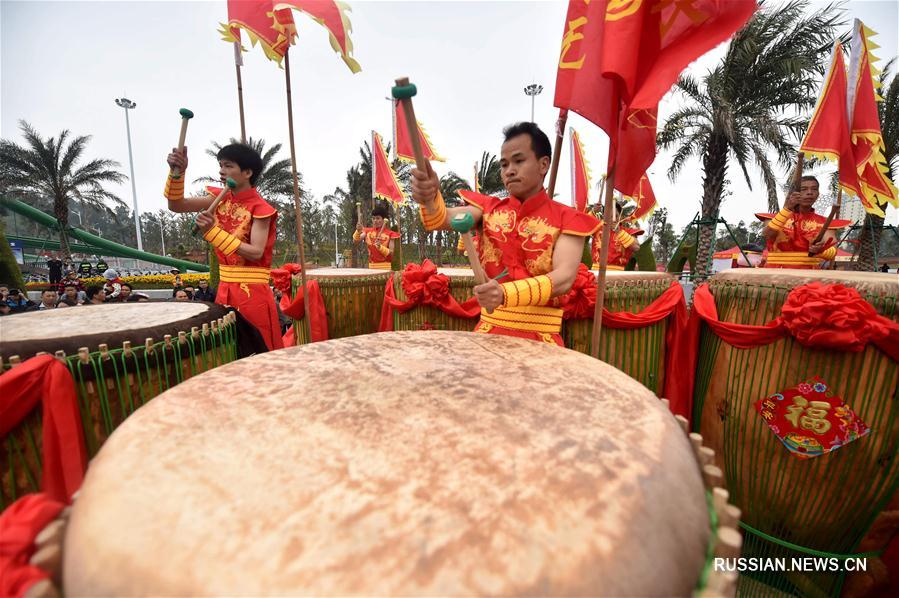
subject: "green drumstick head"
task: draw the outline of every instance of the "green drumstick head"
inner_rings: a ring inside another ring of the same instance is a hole
[[[414,97],[417,93],[417,89],[415,85],[410,83],[406,85],[392,87],[392,94],[393,98],[401,100],[404,99],[408,99]]]
[[[228,177],[226,180],[226,184],[229,189],[235,189],[237,185],[236,181],[232,178]]]
[[[472,214],[464,212],[455,215],[451,220],[451,227],[454,231],[465,234],[469,232],[474,227],[475,223]]]
[[[194,117],[194,113],[190,110],[186,108],[182,108],[179,110],[179,114],[183,117],[181,118],[190,119]]]

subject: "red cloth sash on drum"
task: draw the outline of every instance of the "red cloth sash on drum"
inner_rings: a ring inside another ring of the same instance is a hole
[[[379,327],[380,332],[393,331],[393,310],[404,313],[417,306],[432,306],[453,317],[470,319],[480,316],[481,308],[474,296],[461,304],[449,293],[449,277],[437,271],[436,266],[426,258],[421,265],[410,263],[404,269],[401,283],[407,298],[406,302],[397,299],[394,290],[392,273],[387,282]]]
[[[36,551],[35,539],[46,526],[56,518],[65,506],[65,502],[59,502],[42,493],[26,495],[15,502],[0,514],[0,596],[23,596],[32,585],[51,576],[47,572],[30,564],[29,560]]]
[[[279,305],[283,314],[295,320],[303,321],[305,315],[305,302],[303,288],[298,289],[296,297],[292,296],[291,276],[300,272],[300,264],[288,263],[281,268],[272,270],[271,275],[275,287],[283,293]],[[308,293],[310,302],[309,307],[311,342],[316,342],[328,340],[328,320],[323,298],[318,281],[314,280],[307,280]],[[292,326],[283,337],[285,347],[295,345],[295,338]]]
[[[11,429],[25,418],[39,401],[43,402],[42,421],[43,428],[42,443],[43,468],[41,482],[41,489],[55,500],[69,502],[72,495],[81,485],[87,465],[87,457],[74,381],[67,367],[53,356],[43,355],[31,358],[0,376],[0,436],[5,436]]]
[[[728,344],[741,349],[747,349],[769,344],[791,335],[804,346],[842,351],[861,351],[871,343],[894,361],[899,363],[899,324],[881,315],[852,288],[813,282],[793,289],[788,296],[780,316],[763,325],[738,324],[719,320],[714,298],[706,283],[695,290],[689,327],[681,347],[690,353],[682,373],[690,376],[686,384],[692,397],[698,355],[700,324],[705,323],[715,335]]]
[[[689,349],[691,341],[689,335],[688,315],[683,291],[678,281],[672,281],[670,287],[650,304],[637,313],[623,311],[612,312],[603,307],[603,325],[615,329],[636,329],[650,326],[670,317],[666,334],[665,373],[663,396],[669,400],[670,408],[673,413],[689,418],[692,410],[692,374],[688,374],[689,360],[693,354]],[[596,279],[593,273],[581,264],[571,290],[560,301],[566,319],[584,319],[593,317],[596,303]]]

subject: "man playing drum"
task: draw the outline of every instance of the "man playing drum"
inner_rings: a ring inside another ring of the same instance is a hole
[[[514,336],[564,345],[559,332],[563,320],[558,298],[566,294],[575,280],[586,238],[598,230],[599,224],[594,217],[552,200],[543,187],[543,180],[550,167],[551,146],[548,137],[533,123],[523,122],[505,128],[501,155],[501,176],[510,197],[498,198],[471,192],[460,191],[468,206],[447,209],[439,190],[438,178],[428,163],[426,173],[417,168],[412,170],[412,196],[420,206],[420,215],[426,230],[449,229],[452,216],[468,212],[480,226],[478,251],[481,264],[490,280],[472,289],[483,311],[474,332]],[[493,280],[505,270],[509,275],[508,282],[500,283]]]
[[[274,298],[269,285],[273,246],[275,241],[277,212],[257,192],[254,186],[263,166],[261,158],[255,150],[245,144],[231,144],[223,147],[217,154],[222,182],[232,178],[237,186],[225,193],[211,217],[206,211],[220,192],[219,188],[207,187],[207,196],[184,198],[184,182],[188,161],[185,148],[180,151],[174,149],[166,158],[171,169],[164,192],[170,210],[177,212],[198,212],[197,225],[204,234],[204,238],[214,247],[220,264],[220,283],[216,298],[217,303],[233,306],[259,330],[269,349],[284,348]]]
[[[851,223],[847,220],[832,220],[823,238],[819,242],[813,243],[827,219],[815,213],[813,206],[819,196],[819,182],[814,176],[802,176],[799,191],[790,192],[783,209],[777,214],[760,213],[755,215],[763,222],[767,221],[767,225],[763,232],[767,247],[766,268],[785,268],[812,269],[819,268],[823,262],[830,261],[836,257],[836,231]]]
[[[364,228],[361,222],[358,222],[353,237],[354,242],[364,241],[368,249],[369,257],[369,268],[387,270],[391,269],[395,241],[400,235],[387,227],[388,212],[387,207],[382,204],[374,207],[372,211],[372,227]]]

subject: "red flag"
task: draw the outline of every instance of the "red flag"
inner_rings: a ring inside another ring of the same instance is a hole
[[[872,63],[875,59],[869,50],[878,47],[867,38],[874,33],[856,18],[854,26],[851,45],[853,49],[850,63],[848,83],[848,98],[851,128],[850,134],[856,171],[859,179],[859,197],[867,212],[883,217],[881,206],[887,202],[899,207],[899,194],[889,177],[889,169],[884,154],[885,148],[876,101],[883,101],[876,92],[879,82],[876,78],[876,71]]]
[[[399,204],[405,202],[406,197],[393,169],[390,165],[380,136],[372,130],[372,177],[373,181],[372,188],[373,198],[381,198]]]
[[[353,46],[350,36],[352,27],[347,13],[351,10],[349,6],[342,2],[331,0],[273,0],[274,9],[294,8],[305,13],[327,29],[329,33],[329,40],[332,47],[340,56],[353,73],[361,72],[361,67],[351,55],[353,51]]]
[[[647,175],[644,174],[633,193],[625,196],[633,200],[637,205],[636,210],[625,220],[635,221],[639,221],[648,216],[655,210],[657,203],[655,195]]]
[[[809,155],[839,161],[839,181],[842,188],[854,195],[859,195],[859,187],[850,138],[847,107],[847,78],[841,43],[835,41],[829,68],[825,76],[817,104],[805,136],[799,149]]]
[[[221,26],[222,39],[229,42],[241,42],[241,30],[246,31],[253,46],[259,44],[268,58],[280,64],[289,46],[294,43],[296,32],[291,10],[274,11],[272,0],[228,0],[228,23]]]
[[[573,128],[569,128],[571,142],[571,166],[572,188],[572,195],[574,207],[579,211],[583,212],[587,209],[589,202],[590,177],[589,166],[584,156],[582,144],[577,133]]]
[[[352,72],[358,72],[362,69],[352,56],[353,47],[349,35],[352,28],[350,22],[345,13],[351,9],[343,3],[330,0],[228,0],[228,23],[221,25],[220,33],[226,42],[241,42],[241,29],[247,32],[253,45],[260,44],[268,58],[280,63],[289,46],[295,44],[296,30],[291,9],[302,11],[327,28],[329,32],[331,45],[340,55]]]
[[[395,127],[394,136],[396,144],[396,157],[407,162],[414,162],[415,160],[411,138],[406,122],[404,113],[400,101],[394,101],[395,118],[394,119]],[[424,156],[427,160],[443,162],[444,158],[440,157],[432,145],[420,122],[417,122],[419,140]]]
[[[615,188],[625,193],[632,192],[654,158],[657,104],[688,64],[733,34],[752,14],[757,6],[755,0],[693,0],[689,2],[674,0],[570,0],[564,30],[556,83],[555,106],[575,111],[604,129],[610,139],[609,172],[615,171]]]

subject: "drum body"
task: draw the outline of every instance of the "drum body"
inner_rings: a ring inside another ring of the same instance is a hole
[[[74,380],[88,455],[93,456],[116,427],[138,408],[164,391],[195,375],[237,359],[234,317],[222,306],[198,302],[138,303],[81,306],[77,308],[33,312],[4,317],[0,353],[7,366],[40,353],[54,354],[66,363]],[[32,412],[3,438],[0,453],[0,509],[24,493],[40,491],[42,431],[41,407],[39,403]]]
[[[603,327],[598,358],[618,368],[661,397],[664,383],[665,342],[668,323],[666,319],[650,326],[631,330]],[[676,279],[671,274],[653,272],[607,271],[605,305],[607,310],[637,313],[654,301],[666,291]],[[562,336],[566,347],[590,355],[593,317],[586,319],[565,320],[562,329]]]
[[[419,305],[403,313],[396,310],[393,311],[394,330],[431,330],[472,331],[477,323],[478,318],[461,318],[450,315],[433,306]],[[439,272],[449,277],[449,292],[460,304],[471,298],[473,294],[472,290],[475,285],[473,271],[469,268],[438,268]],[[407,297],[402,287],[402,278],[403,272],[395,272],[393,282],[393,287],[396,298],[401,301],[406,301]]]
[[[327,313],[329,338],[333,339],[377,332],[385,287],[391,271],[349,268],[319,268],[307,271],[307,278],[318,281]],[[305,344],[307,332],[302,321],[293,321],[298,344]],[[299,277],[294,277],[295,291],[299,283]]]
[[[746,533],[743,556],[792,557],[821,556],[812,551],[842,554],[881,549],[893,533],[882,527],[875,538],[863,541],[872,524],[896,492],[899,481],[899,461],[896,457],[899,440],[899,367],[871,344],[861,353],[806,348],[790,337],[752,349],[739,349],[727,344],[703,325],[694,398],[694,423],[723,468],[732,501],[742,509]],[[777,318],[791,289],[815,281],[853,287],[884,316],[896,320],[899,285],[895,276],[852,272],[746,269],[715,274],[709,283],[721,321],[760,325]],[[760,399],[815,377],[821,378],[871,429],[870,433],[829,453],[805,460],[794,456],[770,429],[753,405]],[[780,590],[816,595],[838,593],[844,579],[836,573],[759,576],[759,580]]]
[[[91,464],[69,520],[63,553],[65,593],[72,595],[661,595],[686,595],[694,589],[706,561],[710,531],[706,497],[691,446],[673,418],[653,394],[614,368],[581,354],[530,340],[459,332],[430,331],[382,333],[315,343],[244,359],[183,383],[141,409],[116,431]]]

